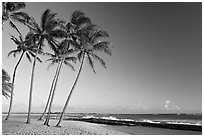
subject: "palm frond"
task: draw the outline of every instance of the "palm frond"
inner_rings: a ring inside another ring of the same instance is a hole
[[[79,62],[81,62],[83,53],[81,50],[81,52],[77,54],[77,59],[78,57]]]
[[[57,57],[54,57],[47,59],[46,62],[55,60],[56,58]]]
[[[86,24],[88,25],[84,26],[78,30],[77,30],[76,34],[79,36],[84,33],[88,33],[87,32],[89,33],[97,28],[98,26],[94,24]]]
[[[70,18],[71,23],[75,24],[76,20],[80,17],[84,16],[86,14],[84,12],[77,10],[73,12],[71,16],[71,20]]]
[[[102,30],[100,30],[94,33],[92,38],[91,41],[93,43],[95,43],[98,39],[102,38],[109,37],[109,35],[106,31]]]
[[[58,29],[51,31],[50,34],[52,37],[57,38],[65,38],[67,35],[68,34],[64,31],[60,29]]]
[[[9,21],[10,26],[13,28],[21,35],[20,31],[18,29],[15,24],[11,21]]]
[[[71,61],[75,63],[76,63],[77,59],[76,57],[67,57],[66,56],[65,61]]]
[[[14,21],[19,22],[25,25],[26,25],[26,24],[28,21],[28,19],[24,19],[23,17],[19,16],[11,15],[10,18]]]
[[[26,6],[24,2],[9,2],[7,2],[11,4],[12,3],[12,6],[8,9],[10,9],[10,12],[12,12],[20,10],[25,8]]]
[[[35,58],[41,63],[42,63],[42,61],[39,57]]]
[[[64,60],[64,64],[69,67],[73,70],[75,71],[74,67],[73,67],[68,61]]]
[[[65,23],[60,23],[59,26],[60,29],[64,31],[67,31],[67,25],[63,24]]]
[[[10,81],[10,77],[8,73],[3,69],[2,70],[2,79],[3,83],[5,81]]]
[[[11,93],[11,90],[13,85],[10,83],[9,84],[10,78],[10,77],[8,73],[3,69],[2,70],[2,95],[6,97],[6,98],[11,96],[7,93]]]
[[[69,56],[79,51],[72,49],[70,49],[63,54],[65,56]]]
[[[93,58],[99,61],[104,68],[106,68],[106,64],[104,60],[100,57],[97,55],[93,53],[89,53]]]
[[[76,41],[72,40],[70,40],[70,43],[72,47],[76,50],[82,49],[81,48],[81,47]]]
[[[30,18],[28,14],[24,12],[21,11],[19,12],[12,13],[12,16],[14,16],[25,21],[22,23],[28,23],[28,22]]]
[[[35,54],[33,52],[29,51],[27,52],[34,58],[35,58]],[[36,57],[37,60],[41,63],[42,63],[42,60],[38,57]]]
[[[39,27],[38,22],[37,24],[34,18],[30,18],[28,23],[25,25],[30,29],[31,33],[33,31],[37,33],[40,33],[41,32],[40,25]]]
[[[58,21],[55,19],[53,20],[52,20],[48,22],[46,22],[46,26],[45,26],[44,30],[49,33],[55,29],[59,26],[60,26]]]
[[[32,64],[32,62],[31,58],[27,52],[26,53],[26,57],[28,58],[29,62],[31,62]]]
[[[19,45],[21,42],[14,36],[10,34],[11,38],[12,41],[17,45]],[[21,36],[21,35],[20,34],[20,36]]]
[[[46,23],[47,19],[48,20],[50,12],[51,12],[50,9],[46,9],[42,15],[41,18],[41,28],[44,30]]]
[[[96,73],[94,67],[94,63],[89,54],[87,54],[87,59],[88,63],[92,69],[94,73]]]
[[[57,52],[57,46],[59,42],[54,39],[51,37],[47,36],[46,38],[49,46],[50,46],[51,50],[53,50],[56,54]]]
[[[13,84],[8,82],[7,80],[6,82],[2,83],[3,85],[4,86],[10,89],[13,87]]]
[[[63,40],[60,42],[58,50],[60,54],[66,54],[68,52],[70,45],[70,40],[64,39],[66,40]]]
[[[19,38],[22,43],[23,39],[22,35],[19,35]]]
[[[109,42],[103,41],[104,42],[100,42],[94,45],[93,46],[93,51],[102,51],[106,53],[111,56],[112,52],[111,54],[111,50],[108,46],[111,44]]]
[[[57,13],[53,13],[50,11],[47,18],[47,23],[48,23],[54,19],[56,17]]]
[[[88,24],[92,22],[91,21],[90,18],[82,16],[82,17],[77,18],[74,22],[71,23],[75,24],[78,28],[79,27],[84,24]]]
[[[21,50],[19,49],[15,49],[17,50],[13,50],[8,53],[8,58],[12,53],[15,58],[17,53],[18,54],[21,53]]]
[[[56,57],[57,56],[51,53],[46,52],[45,55],[52,57]]]
[[[53,61],[49,64],[47,69],[49,70],[49,68],[59,62],[61,60],[51,60]]]
[[[10,97],[9,93],[8,95],[9,89],[7,87],[6,89],[2,89],[2,95],[8,99]]]

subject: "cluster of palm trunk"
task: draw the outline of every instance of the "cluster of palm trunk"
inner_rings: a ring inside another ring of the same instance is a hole
[[[47,115],[44,124],[49,126],[49,123],[51,111],[57,84],[61,68],[62,68],[63,64],[67,66],[73,70],[75,70],[71,62],[77,63],[77,59],[80,63],[80,66],[76,78],[67,97],[65,104],[62,111],[58,122],[56,126],[59,127],[62,120],[71,97],[78,80],[85,60],[86,60],[92,69],[95,74],[94,64],[94,60],[99,61],[105,69],[106,67],[105,61],[98,55],[98,52],[103,52],[111,55],[110,43],[101,39],[109,36],[107,32],[103,30],[98,26],[92,23],[89,17],[85,16],[84,12],[78,11],[74,11],[71,16],[71,17],[67,22],[59,18],[57,18],[57,14],[52,12],[48,9],[45,10],[41,17],[39,25],[35,20],[26,13],[21,10],[25,7],[25,3],[19,2],[2,2],[2,19],[3,17],[2,24],[6,23],[8,21],[11,26],[19,33],[19,37],[11,36],[11,40],[17,45],[16,49],[9,52],[8,56],[12,55],[15,57],[17,53],[21,54],[17,63],[14,68],[12,80],[12,84],[15,85],[15,78],[17,69],[23,57],[26,56],[32,64],[29,97],[29,105],[28,109],[27,124],[31,123],[32,93],[33,95],[34,78],[36,63],[37,61],[42,62],[39,56],[46,56],[50,59],[46,60],[51,62],[49,66],[57,64],[56,72],[53,79],[45,108],[43,113],[39,120],[42,120],[47,113]],[[23,37],[20,31],[12,21],[12,20],[22,23],[29,28],[29,31],[25,37]],[[13,100],[14,86],[11,89],[11,93],[9,109],[8,114],[5,120],[8,120],[11,112]],[[43,50],[46,45],[54,52],[50,53]],[[47,42],[45,45],[45,40]]]

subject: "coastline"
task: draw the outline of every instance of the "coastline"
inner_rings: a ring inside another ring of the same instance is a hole
[[[27,118],[23,117],[11,116],[9,120],[5,122],[5,115],[2,115],[2,135],[200,135],[203,133],[199,131],[178,130],[152,127],[138,126],[123,126],[111,125],[92,123],[87,122],[83,121],[69,120],[64,120],[61,125],[61,128],[53,127],[56,125],[57,121],[56,119],[51,119],[50,122],[50,127],[43,125],[43,121],[38,121],[36,117],[32,119],[31,124],[25,124]]]
[[[61,128],[53,127],[56,125],[57,121],[58,120],[50,120],[50,127],[43,125],[43,121],[37,121],[37,119],[32,119],[31,124],[25,124],[25,118],[11,118],[7,121],[6,122],[3,118],[2,121],[2,135],[128,135],[127,133],[109,129],[107,127],[106,129],[104,125],[90,123],[78,121],[63,121],[61,125]]]

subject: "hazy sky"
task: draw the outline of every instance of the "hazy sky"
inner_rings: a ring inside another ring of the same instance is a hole
[[[105,3],[26,3],[26,7],[25,11],[39,22],[42,13],[48,8],[52,11],[58,13],[58,17],[68,21],[74,10],[82,10],[87,16],[91,18],[92,22],[100,26],[110,34],[108,40],[114,44],[115,46],[111,57],[102,53],[101,55],[107,63],[107,69],[104,69],[99,63],[95,63],[96,75],[92,72],[89,66],[85,63],[78,82],[68,107],[68,112],[91,112],[114,113],[188,113],[201,112],[202,106],[202,10],[201,3]],[[46,102],[50,87],[56,69],[56,65],[47,70],[48,63],[45,63],[46,57],[42,57],[43,63],[37,63],[35,73],[33,95],[33,112],[42,112]],[[14,103],[13,111],[27,112],[29,92],[31,68],[32,64],[25,57],[19,67],[16,77]],[[71,87],[75,79],[79,66],[78,62],[75,66],[76,71],[72,71],[68,67],[63,66],[59,79],[54,100],[53,111],[61,111]],[[9,33],[18,36],[16,32],[14,31],[7,24],[3,26],[2,59],[2,67],[11,75],[19,56],[15,58],[11,57],[7,58],[7,55],[10,50],[15,49],[15,45],[10,40]],[[3,111],[7,111],[9,102],[10,101],[2,97],[3,105]],[[22,33],[25,35],[27,31],[23,25],[17,24]]]

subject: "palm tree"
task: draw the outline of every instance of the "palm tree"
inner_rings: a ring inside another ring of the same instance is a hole
[[[60,27],[64,32],[65,38],[66,39],[68,40],[68,38],[70,42],[73,43],[71,40],[71,38],[75,39],[76,37],[75,32],[76,32],[75,30],[79,28],[81,25],[86,24],[90,24],[91,22],[89,18],[85,16],[86,15],[82,12],[77,10],[72,14],[71,18],[71,22],[68,22],[64,27],[64,24],[61,24]],[[52,87],[53,89],[54,79],[55,79],[54,77],[51,88],[47,101],[46,106],[42,115],[39,119],[39,120],[43,120],[42,119],[44,116],[46,112],[51,96],[52,92],[51,94]],[[56,46],[51,46],[54,47]]]
[[[8,120],[9,118],[12,107],[13,98],[15,78],[17,69],[24,55],[26,55],[26,56],[31,63],[31,57],[34,57],[34,53],[36,52],[36,49],[31,40],[33,39],[31,39],[32,37],[32,33],[27,33],[27,34],[24,39],[23,41],[23,36],[21,35],[20,34],[19,39],[12,35],[11,34],[11,39],[17,46],[17,48],[16,49],[9,52],[8,55],[9,57],[12,53],[15,58],[16,56],[16,54],[20,54],[21,52],[20,58],[18,60],[17,64],[15,66],[13,71],[12,82],[13,87],[11,88],[11,92],[12,94],[11,95],[9,109],[8,114],[5,120]],[[38,58],[36,59],[41,62],[43,62]]]
[[[47,103],[47,106],[45,107],[48,107],[48,103],[49,101],[49,106],[47,116],[45,121],[44,124],[45,125],[49,126],[49,122],[51,110],[54,97],[57,84],[57,83],[59,76],[61,68],[63,63],[69,67],[73,70],[74,70],[74,67],[68,62],[71,61],[76,63],[77,58],[75,57],[70,57],[70,54],[73,54],[75,51],[73,49],[69,49],[70,41],[66,39],[61,42],[60,43],[55,53],[55,55],[52,54],[48,54],[52,57],[47,61],[51,61],[53,62],[49,65],[55,65],[53,64],[58,63],[58,65],[55,76],[53,80],[53,84],[51,88]],[[47,108],[45,108],[44,113],[45,113]],[[50,97],[50,102],[49,100]]]
[[[2,70],[2,95],[6,97],[7,98],[11,96],[9,94],[13,95],[12,94],[12,90],[11,92],[12,87],[12,83],[8,82],[10,81],[10,77],[8,73],[3,69]]]
[[[42,15],[40,25],[37,24],[33,18],[30,19],[28,24],[26,24],[29,28],[34,34],[34,37],[33,37],[37,47],[37,51],[41,51],[44,41],[47,40],[48,44],[51,46],[56,44],[56,41],[54,38],[59,38],[64,37],[64,32],[59,29],[58,26],[64,22],[60,19],[57,19],[56,16],[57,15],[56,13],[52,13],[48,8]],[[30,86],[29,101],[28,113],[27,122],[25,123],[30,124],[31,109],[32,103],[32,94],[33,88],[34,74],[36,61],[38,53],[39,52],[36,52],[32,67],[31,78]],[[51,47],[51,49],[55,50],[57,48],[55,47]],[[53,44],[54,42],[55,44]]]
[[[14,21],[17,22],[19,22],[24,24],[28,22],[30,18],[28,14],[24,12],[20,11],[26,7],[24,6],[26,6],[24,2],[2,2],[2,25],[6,23],[8,21],[11,27],[14,28],[20,35],[20,32],[14,23]]]
[[[77,33],[79,37],[79,44],[76,43],[72,46],[75,46],[75,49],[79,51],[78,55],[77,56],[79,60],[81,63],[80,67],[73,85],[70,92],[68,96],[59,120],[56,126],[56,127],[60,127],[60,124],[62,120],[68,104],[73,92],[80,75],[85,58],[86,59],[88,60],[88,63],[92,69],[95,74],[94,64],[93,59],[97,60],[98,61],[102,64],[102,66],[106,68],[106,66],[105,62],[102,58],[97,55],[97,52],[102,51],[108,54],[109,55],[111,55],[111,50],[109,47],[110,43],[106,41],[103,41],[99,38],[107,37],[109,36],[107,32],[99,29],[95,26],[92,27],[88,27],[88,29],[86,28],[79,31]]]

